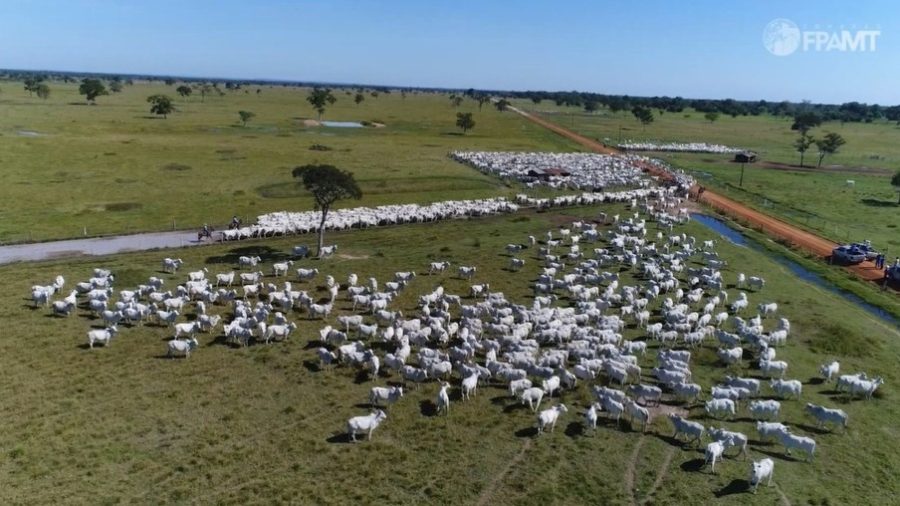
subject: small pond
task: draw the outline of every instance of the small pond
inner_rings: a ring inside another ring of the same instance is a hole
[[[338,128],[360,128],[364,127],[363,123],[348,121],[320,121],[322,126]]]

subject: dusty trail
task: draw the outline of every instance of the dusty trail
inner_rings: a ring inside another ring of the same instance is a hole
[[[709,190],[705,190],[700,198],[701,202],[738,220],[747,223],[751,228],[760,229],[769,236],[788,243],[822,258],[827,258],[838,244],[832,241],[750,208],[733,200]],[[570,139],[598,153],[616,155],[622,152],[594,140],[571,131],[563,127],[513,107],[509,108],[526,118],[562,136]],[[883,271],[876,269],[873,262],[867,261],[861,264],[846,267],[847,270],[868,281],[879,281],[883,279]],[[644,165],[644,169],[654,175],[665,177],[665,173],[656,167]],[[699,188],[695,185],[691,192],[695,197]]]

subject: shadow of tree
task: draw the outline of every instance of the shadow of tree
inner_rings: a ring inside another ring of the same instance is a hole
[[[865,198],[860,201],[865,205],[872,207],[896,207],[900,206],[897,202],[893,201],[889,201],[869,198]]]

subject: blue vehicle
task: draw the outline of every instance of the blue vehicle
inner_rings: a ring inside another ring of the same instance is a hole
[[[833,250],[831,260],[833,263],[846,264],[857,264],[865,261],[867,257],[867,252],[853,245],[844,245],[838,247]]]

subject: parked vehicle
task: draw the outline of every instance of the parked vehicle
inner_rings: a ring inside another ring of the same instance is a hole
[[[846,264],[857,264],[865,261],[867,257],[866,252],[852,245],[844,245],[838,247],[833,250],[831,260],[833,263]]]
[[[872,247],[871,242],[867,240],[862,243],[853,243],[849,246],[856,248],[865,253],[867,260],[874,260],[878,256],[879,252]]]

